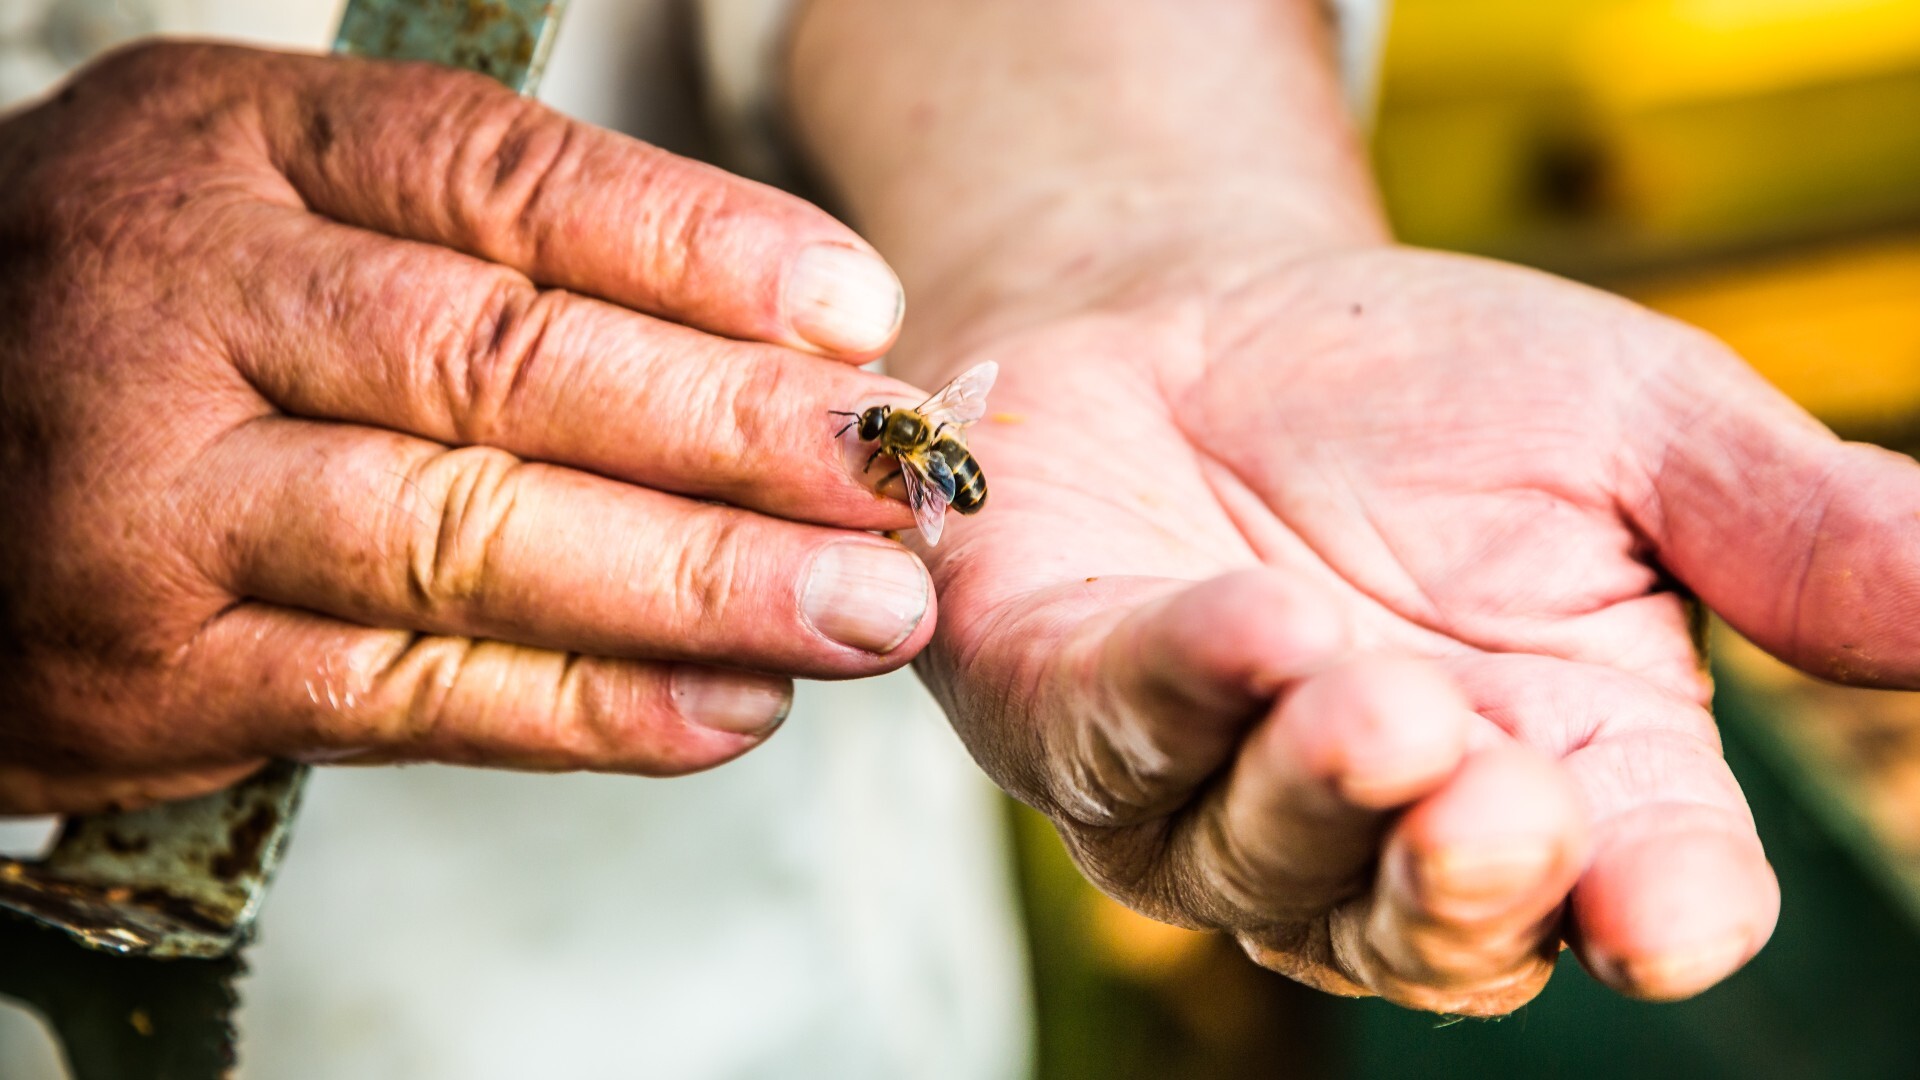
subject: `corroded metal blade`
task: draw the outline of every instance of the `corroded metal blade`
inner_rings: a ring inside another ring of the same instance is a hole
[[[333,48],[338,53],[396,59],[425,60],[488,74],[523,94],[533,95],[543,72],[566,0],[353,0],[345,13]]]
[[[232,788],[205,797],[127,813],[80,816],[68,819],[51,853],[41,862],[0,859],[0,907],[58,928],[91,948],[128,955],[211,958],[228,954],[244,941],[286,840],[306,772],[306,767],[277,762]]]
[[[88,949],[45,927],[0,912],[0,995],[18,1000],[42,1016],[61,1045],[72,1080],[225,1080],[236,1063],[233,978],[244,970],[238,953],[215,959],[160,959],[119,955]]]

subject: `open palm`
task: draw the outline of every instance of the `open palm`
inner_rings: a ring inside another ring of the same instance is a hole
[[[1822,675],[1900,686],[1920,677],[1920,472],[1902,457],[1837,441],[1710,339],[1601,293],[1501,265],[1383,246],[1184,278],[1151,275],[1083,293],[1068,309],[1008,311],[918,356],[920,373],[998,359],[1003,379],[971,443],[994,486],[986,514],[953,524],[934,558],[943,620],[922,666],[977,758],[1005,787],[1053,817],[1087,875],[1122,901],[1165,920],[1232,931],[1258,961],[1315,985],[1455,1013],[1504,1013],[1538,993],[1564,938],[1601,979],[1643,997],[1697,993],[1746,961],[1770,935],[1779,898],[1741,795],[1719,754],[1686,589],[1774,653]]]

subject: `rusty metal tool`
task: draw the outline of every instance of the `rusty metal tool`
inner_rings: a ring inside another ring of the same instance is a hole
[[[216,958],[231,953],[244,941],[285,841],[305,775],[305,768],[278,762],[228,790],[209,796],[128,813],[74,817],[66,822],[50,854],[40,861],[0,859],[0,907],[67,934],[78,944],[109,953],[158,958]]]
[[[527,96],[536,93],[567,0],[350,0],[333,47],[336,53],[394,59],[432,61],[489,75]]]
[[[233,1066],[232,980],[242,969],[238,953],[248,939],[289,833],[307,772],[306,766],[278,762],[225,792],[130,813],[74,817],[66,821],[50,853],[40,860],[0,859],[0,994],[19,999],[43,1013],[63,1043],[76,1080],[216,1080]],[[338,54],[432,61],[485,73],[524,94],[533,94],[544,68],[566,0],[350,0],[333,47]]]

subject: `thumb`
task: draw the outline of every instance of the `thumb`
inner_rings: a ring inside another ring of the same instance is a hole
[[[1648,403],[1657,412],[1638,427],[1656,433],[1642,449],[1651,488],[1633,515],[1667,568],[1742,634],[1784,660],[1817,675],[1851,683],[1920,688],[1920,464],[1878,447],[1843,442],[1772,388],[1736,357],[1715,347],[1696,371],[1705,378],[1671,382]]]

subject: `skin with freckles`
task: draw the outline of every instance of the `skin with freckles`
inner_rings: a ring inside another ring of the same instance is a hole
[[[870,493],[840,461],[825,411],[861,400],[915,401],[921,391],[858,369],[896,335],[902,294],[889,268],[849,229],[795,198],[565,119],[481,77],[434,68],[168,43],[106,58],[44,103],[0,121],[0,498],[11,510],[0,530],[1,813],[79,810],[202,793],[243,775],[269,756],[679,773],[719,764],[758,744],[786,713],[793,678],[873,675],[908,662],[932,633],[931,586],[913,553],[868,531],[908,525],[906,508]]]
[[[929,563],[941,590],[942,625],[920,665],[975,757],[1007,790],[1050,816],[1085,874],[1117,899],[1165,921],[1230,932],[1258,962],[1320,988],[1449,1013],[1501,1014],[1538,994],[1564,941],[1608,985],[1649,1000],[1691,996],[1727,976],[1765,944],[1779,911],[1779,892],[1709,716],[1685,588],[1762,646],[1816,674],[1876,685],[1920,687],[1920,469],[1899,456],[1838,441],[1707,336],[1606,295],[1516,267],[1394,247],[1381,220],[1339,96],[1318,4],[1243,0],[1019,3],[810,0],[792,43],[790,91],[803,142],[916,299],[894,369],[928,385],[986,359],[1002,365],[991,416],[969,440],[995,485],[993,512],[954,522]]]

